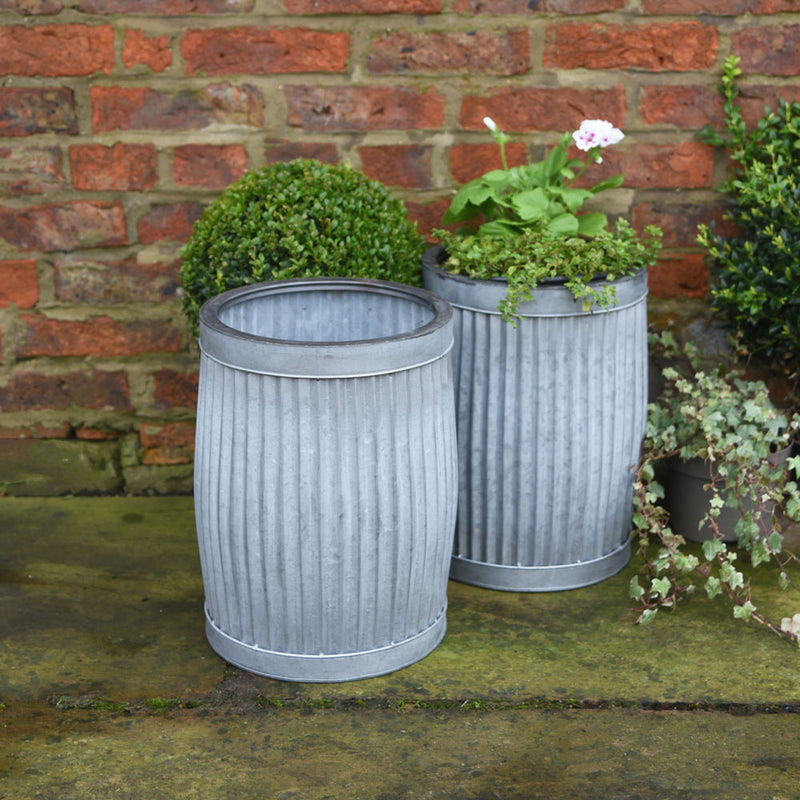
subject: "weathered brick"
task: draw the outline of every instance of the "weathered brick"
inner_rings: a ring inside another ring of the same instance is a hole
[[[88,441],[110,441],[120,438],[120,433],[116,431],[97,428],[80,425],[73,432],[76,439]]]
[[[350,46],[350,35],[343,32],[316,31],[305,28],[242,27],[238,28],[218,28],[187,31],[181,42],[180,51],[188,74],[216,75],[241,73],[261,74],[311,72],[320,73],[342,73],[346,69]]]
[[[498,146],[492,142],[491,144],[461,144],[452,146],[448,152],[450,171],[454,179],[459,183],[465,183],[478,177],[493,169],[499,169],[503,167]],[[519,166],[529,162],[528,146],[521,142],[512,142],[505,145],[506,160],[509,166]]]
[[[446,196],[423,202],[410,199],[405,202],[411,220],[416,222],[421,233],[429,239],[433,239],[430,234],[433,228],[443,228],[442,217],[450,204],[451,196]]]
[[[410,88],[393,86],[336,86],[330,87],[299,85],[285,85],[284,90],[289,112],[286,120],[289,125],[307,130],[326,132],[393,129],[404,130],[441,128],[444,121],[444,97],[433,89],[422,91]]]
[[[718,42],[717,29],[712,26],[693,21],[632,25],[609,25],[594,23],[568,22],[551,24],[546,31],[546,43],[543,61],[546,68],[576,69],[581,68],[602,70],[617,69],[638,69],[656,72],[672,72],[709,69],[715,65]]]
[[[93,14],[112,14],[123,13],[157,15],[220,14],[227,13],[249,13],[253,8],[254,0],[79,0],[77,6],[80,11]]]
[[[465,130],[486,130],[482,119],[486,116],[492,117],[502,130],[521,132],[541,130],[570,130],[578,127],[583,119],[602,118],[620,124],[625,117],[626,105],[624,89],[620,86],[605,90],[538,87],[523,87],[505,88],[477,95],[469,95],[463,98],[459,122]]]
[[[94,201],[76,201],[68,203],[47,204],[25,208],[0,207],[0,239],[23,251],[38,250],[48,252],[81,248],[121,246],[128,243],[123,208],[119,202],[109,203]]]
[[[379,14],[398,13],[422,15],[439,13],[441,9],[441,0],[284,0],[284,7],[289,14]]]
[[[669,298],[691,297],[705,299],[708,292],[708,270],[701,253],[667,253],[655,266],[650,268],[648,276],[649,291],[654,297]]]
[[[732,35],[732,52],[741,57],[740,67],[744,72],[783,76],[796,76],[800,71],[800,25],[785,25],[770,27],[750,27]]]
[[[169,47],[169,36],[160,36],[148,37],[144,31],[138,30],[126,30],[125,35],[125,40],[122,53],[122,61],[129,70],[138,65],[143,65],[157,73],[162,72],[172,64],[172,56]]]
[[[67,302],[103,304],[116,303],[161,302],[175,299],[179,284],[177,264],[142,264],[132,258],[114,262],[90,260],[77,255],[70,254],[56,260],[54,266],[54,280],[56,299]]]
[[[182,243],[186,241],[191,233],[193,224],[202,214],[204,207],[200,202],[186,202],[153,206],[139,221],[137,227],[139,241],[143,244],[152,244],[168,240]]]
[[[31,259],[12,260],[0,261],[0,308],[13,304],[21,308],[32,308],[39,300],[39,287],[35,260]]]
[[[417,34],[406,31],[391,32],[373,42],[372,52],[366,61],[368,71],[374,74],[389,74],[443,72],[472,73],[503,75],[515,75],[525,73],[530,67],[530,39],[528,30],[516,28],[500,33],[484,29],[467,33],[435,33]]]
[[[176,185],[217,189],[226,187],[243,175],[248,170],[248,155],[243,145],[185,145],[173,149],[172,177]]]
[[[38,133],[76,134],[78,130],[72,91],[65,87],[52,88],[30,87],[1,87],[0,92],[0,136],[26,136]]]
[[[73,185],[77,190],[102,191],[142,191],[155,188],[157,181],[156,151],[153,145],[138,145],[117,143],[109,148],[98,144],[73,145],[69,149],[69,155]]]
[[[0,195],[13,196],[31,194],[40,194],[61,188],[66,184],[61,165],[61,150],[56,147],[0,147]]]
[[[58,424],[47,424],[40,422],[32,422],[15,426],[0,426],[0,439],[38,439],[67,438],[71,432],[71,426],[66,422]]]
[[[40,356],[69,356],[88,357],[134,356],[149,353],[177,352],[181,349],[180,334],[174,323],[169,320],[153,320],[117,321],[105,316],[97,316],[85,321],[60,320],[41,316],[26,315],[21,318],[24,328],[14,346],[14,353],[19,358],[28,358]]]
[[[7,10],[26,15],[47,15],[56,14],[62,10],[62,5],[61,0],[0,0],[0,10]]]
[[[726,207],[721,203],[709,205],[687,202],[646,202],[635,207],[633,217],[634,227],[641,232],[647,225],[657,225],[663,232],[663,244],[665,248],[687,248],[695,246],[698,225],[714,223],[717,231],[727,236],[734,232],[731,223],[723,219]]]
[[[99,71],[109,74],[114,67],[114,31],[111,25],[90,26],[79,24],[53,25],[32,27],[14,26],[0,27],[0,74],[55,77],[89,75]]]
[[[173,464],[192,463],[194,451],[195,424],[188,422],[158,423],[145,422],[140,424],[139,434],[140,442],[143,452],[143,464]]]
[[[640,99],[640,118],[643,123],[652,125],[667,124],[682,128],[699,129],[709,124],[714,128],[724,127],[724,113],[721,95],[717,92],[702,86],[687,86],[655,85],[643,87]]]
[[[743,117],[748,127],[755,127],[759,119],[764,115],[766,106],[774,110],[778,107],[778,98],[783,98],[788,102],[794,101],[800,103],[800,85],[795,84],[791,85],[756,85],[740,84],[740,91],[737,100],[741,107]]]
[[[32,372],[15,372],[6,386],[0,386],[0,409],[4,412],[15,412],[35,410],[63,410],[73,406],[97,410],[131,411],[132,407],[127,376],[123,371],[90,370],[83,372],[71,372],[55,375]]]
[[[186,373],[164,368],[153,375],[154,387],[154,402],[156,407],[161,410],[169,410],[175,408],[195,408],[197,403],[197,397],[199,376],[197,372]]]
[[[264,100],[258,89],[247,83],[235,86],[225,82],[210,85],[198,90],[187,89],[173,93],[159,91],[148,87],[92,87],[90,91],[93,130],[98,133],[119,130],[188,130],[204,128],[215,124],[236,125],[259,128],[264,125]]]
[[[723,16],[736,16],[748,13],[763,14],[772,14],[784,12],[795,12],[800,11],[800,2],[796,0],[703,0],[702,8],[698,8],[698,0],[642,0],[642,11],[646,14],[657,14],[692,15],[700,12]]]
[[[328,163],[334,164],[338,162],[338,150],[334,144],[319,142],[308,142],[268,141],[265,153],[265,163],[287,162],[300,158],[311,158]]]
[[[358,148],[362,164],[362,171],[369,177],[380,181],[386,185],[412,189],[423,189],[431,187],[431,147],[423,145],[386,145]]]
[[[626,0],[457,0],[454,4],[454,10],[460,13],[470,13],[477,14],[486,13],[494,15],[513,15],[548,12],[574,15],[605,12],[624,8]]]

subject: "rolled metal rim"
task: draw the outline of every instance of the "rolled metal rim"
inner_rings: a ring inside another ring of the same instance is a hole
[[[642,302],[647,297],[647,268],[633,275],[620,278],[610,282],[600,278],[591,283],[599,287],[609,283],[615,287],[616,303],[606,308],[593,304],[590,311],[584,311],[582,300],[577,300],[558,278],[537,284],[533,299],[520,304],[518,312],[520,317],[555,317],[584,316],[588,314],[612,313]],[[445,297],[455,308],[499,315],[498,306],[508,293],[506,279],[478,280],[448,272],[439,266],[444,248],[441,244],[430,247],[422,256],[422,265],[426,288]]]
[[[418,367],[442,357],[452,348],[452,309],[449,303],[429,290],[386,281],[350,278],[308,278],[254,284],[233,289],[218,295],[205,303],[200,310],[200,349],[207,356],[227,366],[249,372],[286,377],[342,378],[385,374]],[[239,330],[224,323],[220,316],[233,306],[277,294],[347,291],[395,297],[427,308],[431,316],[429,321],[410,330],[378,338],[343,341],[305,341],[262,336]]]

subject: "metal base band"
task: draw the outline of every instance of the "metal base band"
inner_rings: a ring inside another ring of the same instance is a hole
[[[630,559],[631,551],[630,538],[619,547],[602,557],[588,561],[559,565],[535,566],[511,566],[480,562],[453,555],[451,562],[450,578],[454,580],[483,588],[517,592],[534,592],[557,591],[579,588],[599,582],[615,574],[625,567]]]

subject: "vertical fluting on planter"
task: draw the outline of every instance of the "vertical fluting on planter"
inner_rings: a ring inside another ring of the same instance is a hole
[[[496,308],[506,293],[505,281],[475,281],[449,274],[435,266],[439,252],[434,247],[423,260],[425,286],[449,301],[454,307],[454,343],[453,358],[459,457],[459,506],[451,578],[484,587],[520,591],[567,589],[590,584],[617,572],[629,561],[633,477],[645,429],[647,396],[646,272],[616,281],[616,305],[587,312],[561,284],[539,285],[533,301],[522,305],[516,327],[503,321]]]
[[[455,517],[457,483],[454,403],[451,366],[452,320],[449,305],[423,290],[377,281],[321,279],[269,283],[233,290],[205,304],[201,313],[201,360],[195,464],[195,507],[206,600],[206,630],[211,645],[223,658],[248,670],[286,680],[315,681],[349,680],[389,672],[419,660],[436,646],[445,632],[446,588]]]

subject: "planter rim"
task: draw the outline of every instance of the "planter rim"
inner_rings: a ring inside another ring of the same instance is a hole
[[[644,268],[634,275],[626,276],[610,281],[600,278],[593,280],[592,284],[598,286],[605,284],[613,285],[616,290],[617,299],[615,304],[605,308],[593,303],[590,311],[583,310],[581,301],[576,300],[560,279],[550,279],[536,285],[533,299],[519,305],[518,313],[520,317],[557,317],[584,316],[616,312],[645,301],[648,292],[647,285],[648,270]],[[450,273],[438,266],[444,247],[439,243],[429,248],[422,256],[422,269],[426,276],[426,287],[443,296],[455,307],[465,310],[499,315],[498,306],[507,294],[507,282],[505,278],[481,280]]]
[[[231,289],[212,298],[201,307],[199,347],[203,354],[227,366],[248,372],[286,377],[343,378],[385,374],[418,367],[442,357],[452,348],[452,309],[449,303],[426,289],[380,280],[353,278],[323,277],[264,282]],[[321,292],[349,292],[395,297],[426,307],[432,316],[428,322],[407,331],[377,338],[336,341],[310,341],[267,337],[240,330],[224,323],[219,316],[233,306],[267,296]],[[365,360],[381,366],[365,368]]]

